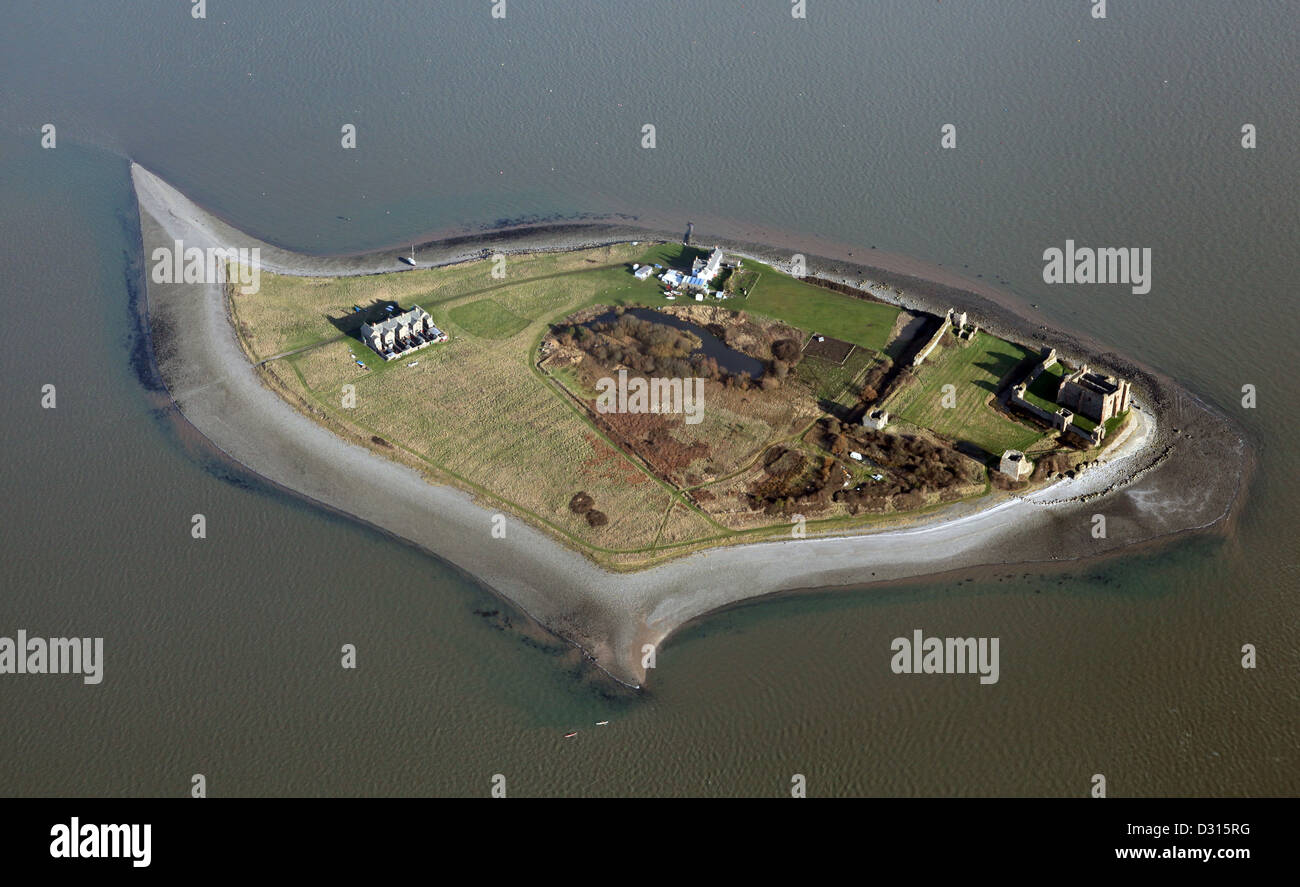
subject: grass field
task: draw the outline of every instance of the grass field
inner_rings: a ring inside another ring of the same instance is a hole
[[[347,335],[367,319],[383,317],[382,305],[391,303],[406,309],[418,304],[443,322],[434,307],[452,301],[472,301],[468,296],[488,296],[509,311],[512,306],[496,297],[499,292],[510,289],[521,280],[561,279],[570,275],[592,276],[607,271],[606,284],[614,287],[630,277],[622,271],[623,263],[636,260],[645,248],[619,245],[580,252],[533,254],[507,257],[505,280],[491,277],[492,262],[477,261],[441,268],[408,270],[386,274],[331,278],[299,277],[264,273],[259,293],[245,295],[236,291],[231,302],[240,335],[253,356],[260,359]],[[354,305],[366,310],[360,314],[353,312]]]
[[[999,456],[1006,449],[1026,449],[1043,436],[1040,431],[999,414],[989,403],[1001,381],[1025,358],[1037,352],[980,331],[969,344],[962,346],[951,339],[918,369],[918,379],[894,392],[885,405],[886,409],[898,417],[956,440],[970,442],[992,456]],[[944,385],[954,385],[955,406],[944,406]]]
[[[470,334],[491,339],[503,339],[511,337],[528,325],[528,320],[518,316],[491,299],[485,298],[452,307],[448,313],[452,321],[462,329]]]
[[[761,263],[745,260],[745,268],[755,267],[761,275],[748,298],[733,307],[783,320],[799,328],[851,342],[878,352],[883,351],[900,309],[896,306],[854,298],[815,286],[781,273]]]

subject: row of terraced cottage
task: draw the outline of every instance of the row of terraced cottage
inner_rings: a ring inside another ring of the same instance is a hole
[[[422,307],[416,306],[401,314],[389,317],[374,324],[366,323],[361,326],[360,331],[363,340],[387,361],[401,357],[433,344],[448,341],[448,335],[435,326],[431,317]]]

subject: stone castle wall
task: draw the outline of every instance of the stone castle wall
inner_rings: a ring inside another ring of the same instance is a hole
[[[921,365],[924,361],[937,346],[948,329],[950,325],[951,315],[951,310],[949,316],[945,321],[941,322],[937,330],[926,344],[921,349],[913,359],[912,365],[914,367]]]

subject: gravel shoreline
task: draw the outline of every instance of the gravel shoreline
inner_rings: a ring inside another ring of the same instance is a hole
[[[1142,408],[1125,439],[1102,461],[1070,480],[986,507],[949,509],[921,524],[871,533],[748,544],[701,551],[641,572],[611,574],[537,529],[508,517],[505,540],[490,534],[492,513],[459,490],[431,485],[406,467],[347,442],[309,419],[263,385],[235,339],[219,285],[146,282],[148,324],[158,371],[182,416],[225,455],[288,490],[386,530],[460,567],[561,637],[575,644],[615,679],[634,688],[643,685],[642,646],[661,643],[685,623],[742,600],[784,591],[894,581],[975,566],[1077,560],[1224,522],[1240,498],[1236,493],[1248,474],[1251,453],[1243,436],[1224,418],[1168,379],[1080,337],[1042,329],[991,296],[879,268],[809,255],[808,273],[864,289],[887,301],[940,315],[950,305],[972,312],[984,329],[1024,341],[1050,341],[1061,354],[1129,377]],[[283,250],[250,237],[198,206],[152,173],[132,164],[147,279],[152,249],[183,239],[187,247],[260,247],[263,269],[313,277],[370,274],[409,269],[407,248],[345,256],[312,257]],[[569,250],[632,240],[680,240],[680,235],[623,224],[564,223],[471,235],[416,245],[418,268],[480,259],[485,249],[504,253]],[[700,237],[704,242],[781,266],[791,254],[760,244]],[[1093,513],[1107,515],[1107,538],[1091,538]]]

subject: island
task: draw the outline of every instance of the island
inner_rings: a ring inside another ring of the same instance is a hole
[[[1250,467],[1250,447],[1231,421],[1157,373],[1073,334],[1031,323],[1011,306],[959,288],[752,243],[692,240],[623,223],[534,226],[361,255],[316,257],[292,253],[251,237],[206,211],[141,166],[132,166],[142,237],[140,265],[154,362],[180,417],[231,460],[295,493],[385,530],[461,567],[627,686],[644,685],[648,655],[679,627],[720,608],[773,592],[884,582],[988,565],[1077,562],[1191,531],[1227,531]],[[207,260],[201,272],[185,273],[187,252]]]

